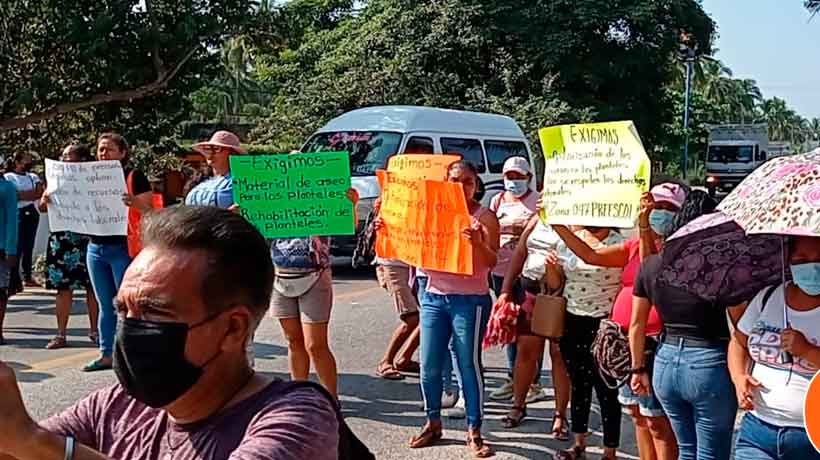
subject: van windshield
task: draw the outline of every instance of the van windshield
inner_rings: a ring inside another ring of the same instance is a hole
[[[725,146],[711,145],[709,148],[707,161],[719,163],[747,163],[753,161],[753,154],[754,150],[753,146]]]
[[[313,136],[305,145],[301,151],[306,152],[335,151],[348,151],[350,155],[351,176],[368,176],[375,175],[375,170],[385,168],[387,160],[398,152],[402,137],[401,133],[378,131],[346,131],[344,132],[335,132],[319,133]]]

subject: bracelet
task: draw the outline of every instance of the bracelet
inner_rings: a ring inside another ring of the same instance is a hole
[[[632,374],[642,374],[646,373],[646,367],[644,366],[640,366],[642,367],[633,368],[629,370],[629,373]]]
[[[639,225],[639,230],[647,230],[651,229],[651,226],[649,225],[645,226]]]
[[[65,443],[65,455],[64,460],[74,460],[74,456],[75,448],[76,441],[74,437],[68,436]]]

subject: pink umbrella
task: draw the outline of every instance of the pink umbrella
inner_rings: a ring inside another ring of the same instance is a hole
[[[736,222],[749,234],[773,234],[811,236],[820,237],[820,148],[811,152],[799,155],[776,158],[766,163],[750,174],[717,208]]]

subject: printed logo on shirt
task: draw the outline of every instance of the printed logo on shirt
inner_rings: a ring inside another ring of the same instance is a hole
[[[799,358],[795,356],[793,366],[790,364],[783,363],[781,356],[782,349],[780,335],[783,329],[771,325],[762,320],[758,320],[748,337],[748,348],[750,355],[754,361],[775,368],[787,370],[791,369],[794,372],[805,375],[808,379],[817,372],[818,368],[813,366],[807,360]],[[816,338],[806,338],[811,343],[817,347],[819,342]]]

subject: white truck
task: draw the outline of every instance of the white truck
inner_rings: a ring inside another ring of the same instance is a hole
[[[728,192],[735,188],[745,177],[770,158],[769,151],[768,124],[742,124],[714,125],[708,126],[709,134],[706,162],[706,182],[709,193],[713,196],[720,192]]]

